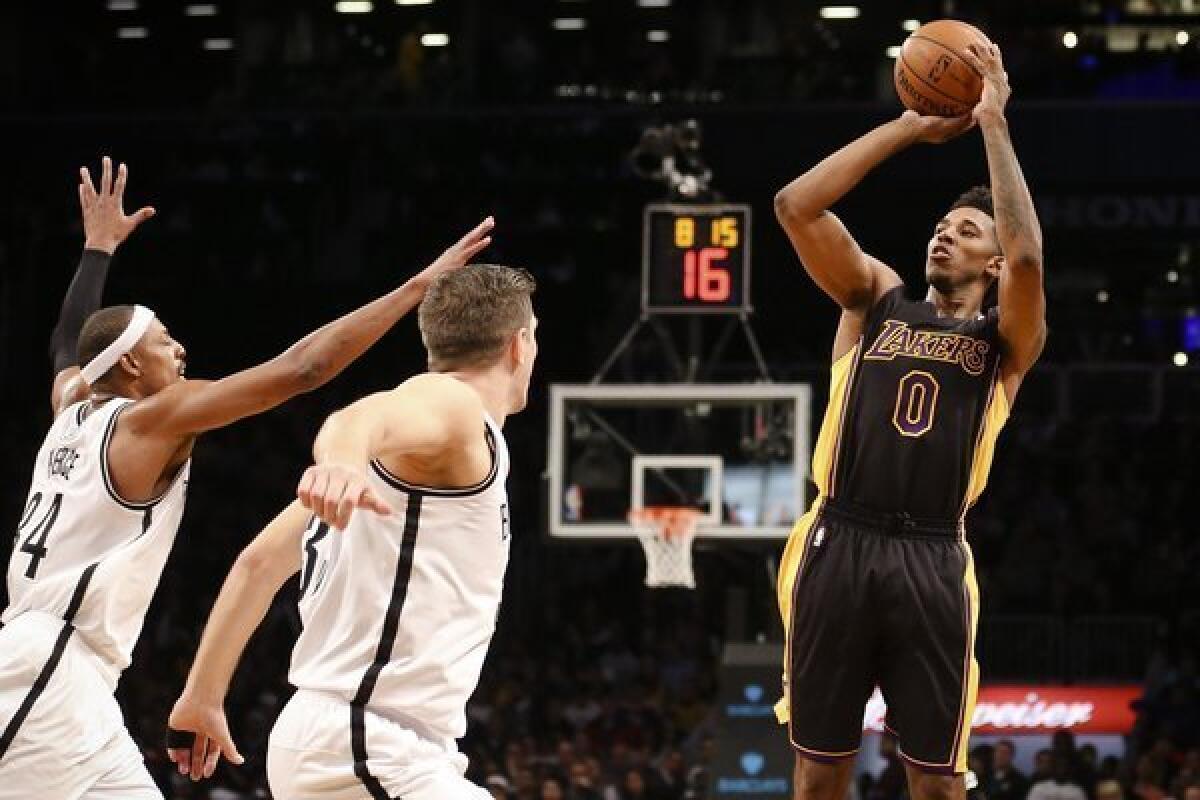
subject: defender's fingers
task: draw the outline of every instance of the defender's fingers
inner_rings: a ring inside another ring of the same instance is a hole
[[[329,522],[325,509],[326,494],[328,490],[328,477],[323,471],[317,471],[315,475],[312,487],[310,492],[311,510],[313,513],[325,522]]]
[[[392,511],[391,506],[368,487],[363,493],[360,499],[360,507],[383,516],[391,515]]]
[[[81,184],[85,193],[88,197],[90,202],[94,202],[97,197],[95,186],[88,167],[80,167]]]
[[[346,493],[348,487],[345,479],[338,477],[330,477],[326,488],[322,495],[322,519],[334,526],[338,527],[337,509],[341,499]]]
[[[221,747],[214,741],[210,745],[206,760],[204,764],[202,773],[204,778],[211,778],[219,762],[221,754]]]
[[[492,240],[490,236],[485,236],[485,237],[465,248],[464,252],[465,260],[468,260],[483,250],[490,245]]]
[[[460,239],[458,244],[464,245],[485,235],[494,227],[495,223],[494,218],[489,215]]]
[[[337,521],[336,526],[340,531],[345,528],[355,508],[359,503],[359,498],[364,490],[359,487],[352,486],[348,486],[337,503],[336,508],[336,517]]]
[[[126,164],[122,163],[118,166],[114,188],[114,194],[119,199],[123,197],[127,179],[127,169]]]
[[[231,763],[236,765],[240,765],[244,764],[244,759],[237,747],[228,731],[224,731],[221,735],[220,742],[220,749],[226,759]]]
[[[199,780],[206,757],[207,750],[208,736],[197,733],[195,741],[192,748],[189,773],[192,781]]]
[[[113,178],[112,161],[110,157],[104,156],[102,159],[102,172],[100,194],[105,195],[111,194],[112,188]]]
[[[297,488],[297,495],[305,509],[313,510],[312,492],[315,481],[316,473],[314,467],[310,466],[304,472]]]
[[[140,224],[156,215],[156,209],[148,206],[140,209],[132,215],[131,219],[132,223],[132,227],[136,228]]]

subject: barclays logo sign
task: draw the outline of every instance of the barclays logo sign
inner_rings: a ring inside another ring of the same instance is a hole
[[[758,774],[764,765],[765,760],[762,754],[755,752],[747,752],[742,755],[740,761],[743,771],[752,776]]]
[[[786,777],[765,775],[760,776],[766,765],[766,759],[763,754],[755,751],[747,751],[742,754],[738,762],[744,774],[737,777],[719,777],[716,783],[716,795],[747,795],[776,794],[789,797],[790,783]]]
[[[773,706],[769,703],[764,703],[765,692],[762,686],[758,684],[752,683],[744,686],[742,696],[744,702],[737,702],[726,704],[725,711],[727,717],[736,718],[765,718],[773,715]]]

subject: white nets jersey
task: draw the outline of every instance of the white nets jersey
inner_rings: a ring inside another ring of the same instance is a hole
[[[390,516],[358,511],[344,531],[333,531],[316,521],[305,534],[299,605],[304,627],[294,650],[289,678],[297,688],[335,695],[351,704],[351,732],[355,761],[367,761],[363,719],[364,709],[397,723],[436,743],[450,742],[466,733],[465,707],[478,682],[498,614],[510,545],[506,482],[509,466],[507,446],[499,427],[487,417],[484,432],[493,457],[487,478],[474,487],[450,490],[410,485],[387,472],[379,462],[371,463],[370,484],[394,509]]]
[[[94,409],[87,400],[64,409],[53,423],[37,456],[28,498],[20,520],[6,576],[10,603],[0,619],[6,624],[31,611],[64,620],[93,654],[104,680],[114,689],[121,672],[127,667],[182,518],[191,461],[183,465],[167,490],[157,500],[133,504],[119,497],[110,479],[106,457],[117,418],[134,401],[116,398]]]

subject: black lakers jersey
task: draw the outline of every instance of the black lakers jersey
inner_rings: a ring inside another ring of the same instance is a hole
[[[996,437],[1009,409],[999,379],[998,309],[969,320],[938,316],[933,303],[906,300],[903,285],[886,293],[868,313],[861,342],[845,357],[850,363],[836,365],[829,408],[818,445],[827,449],[826,458],[814,458],[828,471],[817,479],[823,494],[882,512],[904,512],[916,518],[960,519],[983,490]]]

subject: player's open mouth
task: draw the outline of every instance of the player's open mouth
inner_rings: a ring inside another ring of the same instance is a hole
[[[938,244],[930,251],[930,257],[936,259],[949,259],[951,256],[947,248]]]
[[[186,363],[180,363],[178,370],[178,375],[181,377],[185,377],[186,367]]]

